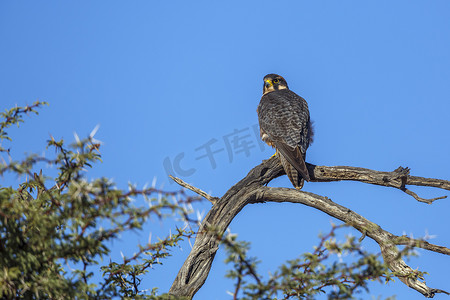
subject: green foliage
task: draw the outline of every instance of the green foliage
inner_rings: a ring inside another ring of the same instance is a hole
[[[243,294],[240,299],[314,299],[321,294],[327,294],[328,299],[351,299],[364,290],[368,292],[368,282],[374,280],[387,282],[392,280],[392,275],[379,256],[364,251],[354,237],[347,237],[344,242],[337,242],[335,236],[335,231],[342,226],[333,226],[331,230],[327,235],[321,236],[319,244],[312,253],[304,253],[299,258],[288,261],[266,280],[256,273],[257,261],[254,257],[246,257],[250,244],[246,242],[236,241],[236,236],[230,235],[223,239],[228,255],[226,262],[233,265],[227,276],[235,281],[234,299],[238,299],[239,291]]]
[[[0,153],[7,154],[9,163],[4,158],[0,166],[0,175],[24,175],[27,180],[16,189],[2,186],[0,190],[0,297],[8,299],[22,298],[33,299],[46,299],[91,298],[106,299],[116,296],[132,299],[155,299],[156,290],[142,291],[139,286],[143,276],[155,265],[161,264],[161,260],[169,256],[171,248],[175,246],[184,238],[194,234],[191,230],[177,228],[175,233],[162,240],[144,245],[138,245],[138,250],[131,258],[124,257],[122,262],[111,262],[102,266],[103,280],[99,282],[93,278],[95,267],[111,253],[109,246],[120,234],[141,229],[143,224],[151,217],[161,218],[179,216],[186,221],[190,212],[185,208],[187,204],[199,199],[186,196],[181,192],[183,199],[176,203],[169,202],[168,197],[181,195],[150,188],[139,190],[132,186],[125,191],[121,190],[111,181],[105,178],[88,181],[86,177],[86,170],[100,160],[100,143],[91,136],[66,147],[63,140],[57,141],[52,138],[48,141],[48,148],[56,153],[52,159],[32,154],[20,161],[14,161],[10,155],[10,151],[0,146]],[[0,124],[0,140],[13,141],[4,130],[13,125],[23,122],[22,115],[34,111],[45,103],[37,102],[31,106],[17,107],[2,113],[2,120]],[[37,174],[35,169],[43,162],[59,171],[54,178],[42,174],[42,170]],[[144,198],[147,205],[137,206],[133,202],[137,196]]]
[[[186,208],[199,199],[187,196],[183,191],[167,192],[153,188],[138,189],[130,185],[127,190],[121,190],[108,178],[87,179],[86,170],[102,159],[99,152],[100,143],[90,136],[67,146],[63,140],[49,139],[47,147],[55,155],[48,157],[31,154],[20,160],[13,160],[10,149],[3,148],[2,142],[13,142],[5,130],[24,121],[22,117],[47,103],[37,102],[30,106],[13,108],[1,114],[0,135],[0,177],[13,176],[26,179],[18,187],[0,186],[0,299],[24,299],[109,299],[115,297],[126,299],[175,299],[168,294],[157,296],[157,287],[143,291],[140,286],[142,280],[154,266],[159,265],[182,240],[193,236],[191,211]],[[379,256],[367,253],[353,237],[349,237],[343,242],[336,242],[335,231],[341,226],[333,226],[330,233],[320,238],[319,244],[312,253],[306,253],[284,264],[266,280],[257,273],[258,259],[248,256],[249,243],[237,240],[235,235],[216,236],[225,246],[228,253],[227,263],[233,266],[226,276],[235,281],[234,300],[242,293],[241,299],[314,299],[317,295],[326,293],[330,299],[348,299],[365,290],[369,280],[390,281],[393,276],[381,261]],[[187,224],[183,229],[177,228],[165,238],[142,245],[138,245],[135,253],[119,262],[114,261],[102,262],[109,259],[111,242],[118,239],[119,235],[142,229],[142,225],[150,218],[176,218]],[[41,173],[40,164],[45,164],[58,171],[56,176]],[[408,256],[413,254],[407,246],[402,255]],[[168,201],[170,197],[179,197],[178,201]],[[94,279],[94,271],[103,277]],[[207,228],[211,233],[215,228]]]
[[[32,112],[38,115],[37,108],[43,105],[48,105],[44,102],[37,101],[32,105],[24,107],[17,107],[7,110],[0,114],[0,118],[3,120],[0,124],[0,152],[9,151],[6,149],[1,147],[1,143],[4,139],[11,141],[11,139],[8,135],[6,131],[11,125],[15,125],[19,126],[23,122],[23,115]]]

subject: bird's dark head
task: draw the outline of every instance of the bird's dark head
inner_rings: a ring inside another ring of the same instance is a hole
[[[263,95],[264,94],[274,91],[284,89],[288,89],[288,86],[286,81],[282,76],[275,74],[269,74],[264,77]]]

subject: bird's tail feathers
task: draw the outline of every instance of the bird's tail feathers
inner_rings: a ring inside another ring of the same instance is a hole
[[[296,147],[293,149],[283,143],[275,143],[275,145],[277,149],[280,153],[282,157],[286,160],[300,173],[301,177],[307,181],[310,181],[310,178],[309,173],[304,160],[304,157],[299,148],[300,147]],[[286,173],[287,173],[286,167],[285,169]]]
[[[279,157],[282,165],[289,179],[295,188],[299,190],[303,187],[304,183],[304,178],[300,175],[299,177],[299,172],[294,168],[292,164],[291,164],[286,160],[284,156],[279,153]]]

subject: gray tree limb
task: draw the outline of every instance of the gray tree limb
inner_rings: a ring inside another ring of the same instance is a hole
[[[219,246],[220,239],[233,219],[245,205],[252,203],[269,202],[286,202],[299,203],[316,208],[342,221],[356,229],[366,236],[377,242],[380,247],[384,261],[402,282],[421,293],[427,297],[432,297],[437,293],[448,293],[438,289],[429,288],[421,279],[419,273],[411,268],[402,260],[400,251],[396,245],[409,245],[444,254],[450,255],[450,248],[434,245],[424,241],[412,239],[405,236],[397,236],[383,229],[379,226],[347,208],[336,203],[325,197],[302,191],[285,188],[271,188],[266,186],[271,180],[284,174],[277,157],[272,157],[251,170],[248,175],[232,187],[220,198],[214,198],[214,204],[200,225],[199,231],[192,249],[174,281],[169,293],[174,296],[192,298],[205,282]],[[392,172],[383,172],[360,168],[341,166],[333,167],[308,165],[311,181],[319,182],[347,180],[359,181],[371,184],[397,188],[409,194],[419,201],[431,204],[435,200],[445,198],[423,199],[414,194],[407,192],[406,185],[426,186],[450,190],[450,181],[410,176],[408,168],[399,168]],[[195,191],[191,186],[177,178],[176,182]]]

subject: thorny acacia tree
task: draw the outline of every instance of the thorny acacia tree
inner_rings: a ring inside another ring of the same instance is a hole
[[[0,123],[1,156],[0,175],[17,175],[25,181],[17,188],[0,186],[0,298],[104,299],[116,296],[131,299],[190,299],[205,281],[219,244],[223,243],[229,255],[226,262],[233,265],[227,276],[236,281],[232,292],[234,299],[314,298],[317,293],[328,293],[329,298],[349,298],[366,289],[368,280],[390,281],[394,275],[429,298],[443,290],[429,288],[420,280],[424,274],[407,267],[402,258],[413,254],[414,246],[449,255],[449,249],[406,237],[393,235],[372,222],[324,197],[291,189],[267,188],[265,184],[284,173],[275,157],[256,167],[221,198],[212,197],[174,177],[174,180],[212,202],[211,210],[201,223],[192,217],[192,205],[202,198],[188,196],[184,191],[168,192],[152,188],[138,189],[132,185],[126,190],[119,190],[114,183],[105,178],[87,180],[86,169],[100,160],[99,143],[91,136],[67,147],[63,141],[49,140],[48,147],[57,153],[51,158],[31,154],[20,161],[13,159],[12,151],[3,147],[7,140],[12,141],[5,131],[12,125],[21,123],[24,114],[33,112],[44,103],[38,102],[30,106],[17,107],[2,113]],[[344,225],[333,226],[328,234],[321,236],[315,250],[285,264],[269,278],[264,278],[257,273],[257,258],[247,257],[248,243],[236,240],[236,235],[224,233],[231,221],[246,204],[266,201],[302,203],[316,208],[344,222],[345,226],[352,226],[380,245],[381,255],[367,253],[361,249],[360,242],[351,237],[340,242],[335,239],[335,231]],[[323,167],[308,165],[314,181],[353,180],[399,188],[420,201],[435,201],[423,199],[407,189],[405,185],[421,185],[450,189],[448,181],[409,176],[407,169],[399,169],[393,172],[381,172],[349,167]],[[159,241],[137,246],[135,254],[118,262],[111,261],[101,266],[98,260],[108,258],[111,244],[123,232],[142,229],[142,224],[151,218],[168,218],[178,218],[183,226]],[[170,255],[169,250],[185,238],[197,237],[191,252],[167,295],[157,296],[156,288],[143,290],[140,284],[144,277],[152,277],[148,272]],[[55,176],[44,175],[40,170],[43,164],[50,165],[59,172]],[[338,262],[335,255],[354,254],[350,263]],[[139,206],[133,200],[141,196],[145,205]],[[102,272],[102,280],[94,279],[94,272]],[[406,245],[403,250],[398,250],[397,245]]]
[[[34,112],[45,103],[37,102],[30,106],[13,108],[1,114],[0,126],[1,152],[0,176],[17,175],[25,181],[17,188],[1,186],[0,193],[0,299],[109,299],[115,296],[132,299],[153,299],[157,289],[143,290],[139,286],[143,276],[169,254],[170,249],[178,244],[181,239],[192,236],[193,232],[189,227],[182,229],[178,228],[165,238],[142,245],[136,245],[136,253],[130,257],[124,257],[122,262],[114,262],[109,259],[111,241],[119,239],[120,234],[141,229],[143,224],[150,218],[164,218],[177,216],[189,224],[192,211],[187,208],[200,198],[190,197],[181,192],[164,192],[153,187],[140,190],[131,185],[127,190],[119,190],[111,180],[103,178],[88,181],[85,170],[100,160],[99,143],[91,136],[67,147],[62,140],[56,141],[52,136],[48,143],[48,149],[57,153],[51,157],[32,154],[21,160],[13,160],[11,149],[7,149],[4,144],[11,140],[6,131],[12,125],[21,123],[24,114]],[[45,166],[51,166],[58,172],[55,176],[44,175],[39,169]],[[145,205],[139,206],[131,202],[141,195],[145,200]],[[102,280],[94,279],[94,272],[103,274]],[[101,266],[99,260],[110,261]]]

